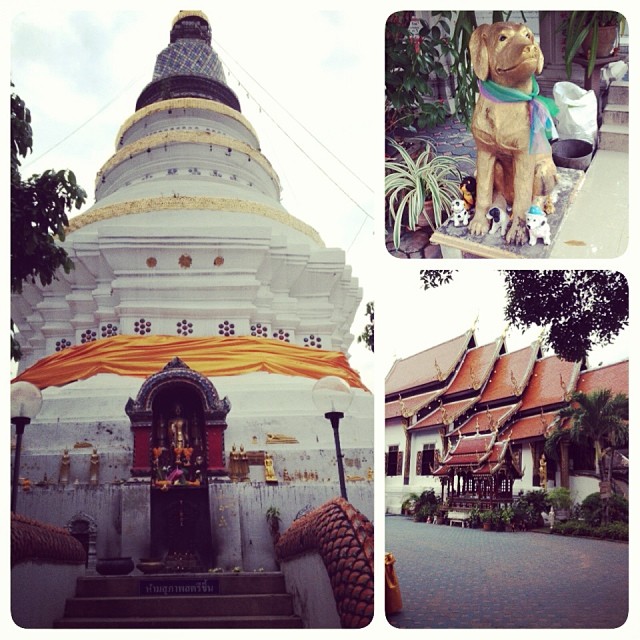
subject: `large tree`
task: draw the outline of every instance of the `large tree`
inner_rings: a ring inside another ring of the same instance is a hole
[[[358,336],[357,341],[359,343],[364,343],[365,347],[374,353],[374,302],[371,301],[366,304],[366,314],[368,317],[369,321],[365,326],[362,333]]]
[[[21,161],[32,150],[33,140],[30,111],[17,94],[11,93],[11,293],[21,293],[24,281],[35,283],[38,279],[43,286],[49,285],[56,276],[57,269],[61,268],[67,273],[74,267],[67,253],[59,244],[65,237],[65,228],[68,224],[67,212],[73,208],[80,209],[86,199],[86,192],[77,184],[75,176],[71,170],[48,170],[39,175],[35,174],[23,181],[20,171]],[[21,356],[20,346],[11,333],[11,357],[17,361]],[[11,327],[13,333],[14,325],[12,320]]]
[[[628,284],[624,275],[618,272],[599,270],[503,270],[506,298],[505,319],[521,330],[534,326],[546,328],[545,341],[561,359],[579,362],[587,356],[593,346],[608,344],[628,325],[629,309]],[[422,271],[420,277],[425,290],[450,282],[454,277],[454,271]]]

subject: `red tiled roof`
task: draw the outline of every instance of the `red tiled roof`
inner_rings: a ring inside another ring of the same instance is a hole
[[[471,330],[465,334],[441,344],[408,357],[396,361],[387,375],[385,382],[385,394],[395,393],[414,388],[427,384],[445,380],[455,368],[466,351],[473,334]]]
[[[409,417],[411,416],[434,400],[443,393],[443,389],[430,392],[419,394],[407,398],[403,398],[385,403],[385,419],[402,416]]]
[[[494,342],[487,345],[468,350],[460,367],[453,380],[446,390],[446,395],[454,394],[465,391],[478,390],[483,386],[491,371],[505,339],[501,337]]]
[[[480,398],[480,402],[484,403],[520,395],[525,387],[530,374],[533,369],[539,349],[539,342],[534,342],[533,344],[517,351],[503,355],[498,359]]]
[[[619,394],[629,394],[629,361],[625,360],[620,362],[583,372],[580,376],[577,386],[577,390],[585,393],[589,393],[597,390],[606,389],[610,389],[614,395]]]
[[[278,541],[275,548],[277,557],[280,562],[306,553],[315,552],[322,556],[332,588],[342,628],[363,628],[373,620],[374,600],[373,582],[374,578],[374,539],[372,523],[343,498],[336,498],[295,520]]]
[[[510,418],[519,407],[519,403],[513,404],[485,411],[479,411],[456,430],[453,434],[468,435],[477,432],[481,433],[493,430],[493,425],[497,425],[499,428],[503,426],[508,418]]]
[[[501,436],[501,440],[510,439],[512,442],[537,437],[544,436],[549,428],[557,417],[559,412],[552,412],[546,414],[529,416],[518,420],[506,430]]]
[[[522,399],[521,411],[525,411],[559,403],[565,402],[574,389],[580,372],[580,363],[575,363],[562,360],[554,355],[537,361]]]
[[[469,398],[460,401],[443,404],[432,411],[415,424],[408,428],[410,431],[450,424],[460,415],[470,408],[476,402],[477,398]]]

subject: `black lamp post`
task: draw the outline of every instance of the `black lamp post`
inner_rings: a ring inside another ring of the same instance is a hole
[[[349,408],[353,398],[352,391],[348,384],[342,379],[336,376],[327,376],[317,381],[312,390],[312,397],[315,405],[330,422],[333,429],[337,460],[341,495],[347,501],[347,496],[342,452],[340,443],[339,430],[340,421],[344,416],[345,411]]]
[[[25,428],[38,413],[42,405],[42,396],[39,388],[29,382],[21,381],[11,385],[11,422],[15,425],[16,435],[16,448],[14,462],[12,481],[11,508],[12,512],[16,512],[17,490],[19,478],[22,438]]]

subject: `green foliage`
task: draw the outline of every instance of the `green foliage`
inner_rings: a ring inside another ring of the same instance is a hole
[[[548,491],[547,498],[556,511],[559,510],[566,510],[571,509],[573,502],[570,490],[564,487],[557,487]]]
[[[565,37],[565,50],[564,55],[567,78],[571,79],[573,59],[578,55],[583,44],[589,37],[588,46],[588,52],[587,76],[591,76],[595,67],[599,38],[598,27],[617,26],[622,33],[626,22],[624,15],[614,11],[604,10],[606,11],[571,11],[560,25],[559,29]]]
[[[583,521],[575,520],[570,520],[563,523],[556,524],[550,533],[567,536],[590,537],[613,540],[619,540],[623,541],[628,540],[628,523],[616,522],[601,526],[593,525]]]
[[[520,491],[513,504],[514,516],[514,524],[523,525],[528,529],[543,526],[542,512],[548,511],[550,504],[545,491],[541,490],[532,490],[526,492]]]
[[[624,275],[619,272],[600,270],[513,270],[503,271],[507,300],[504,317],[517,328],[524,329],[537,325],[549,329],[545,340],[562,359],[577,362],[582,360],[595,345],[609,344],[628,323],[629,309],[628,283]]]
[[[20,174],[21,161],[32,149],[33,143],[30,112],[21,98],[12,92],[11,100],[11,292],[21,294],[24,281],[39,282],[44,286],[49,285],[56,276],[57,269],[62,268],[66,274],[74,267],[65,250],[55,240],[64,241],[65,228],[68,224],[67,212],[73,208],[80,209],[86,198],[86,193],[77,183],[74,173],[69,170],[48,170],[40,175],[34,175],[23,181]],[[11,354],[14,359],[20,359],[19,344],[11,335]]]
[[[592,526],[598,526],[602,524],[603,520],[605,506],[600,494],[596,492],[588,495],[581,504],[579,512],[581,517],[587,523]],[[609,518],[610,522],[628,523],[628,501],[622,496],[614,494],[609,498]]]
[[[373,353],[374,351],[374,302],[372,300],[366,304],[366,314],[368,317],[369,321],[365,326],[363,332],[358,336],[357,341],[359,343],[364,343],[365,347]]]
[[[420,279],[423,287],[426,291],[431,288],[435,288],[443,284],[446,284],[452,281],[455,271],[451,270],[422,270],[420,273]]]
[[[385,195],[393,231],[394,248],[399,248],[402,227],[407,226],[412,232],[416,228],[419,218],[422,214],[426,200],[433,200],[434,221],[426,219],[434,230],[440,226],[449,215],[452,201],[460,196],[459,186],[462,178],[456,158],[449,156],[439,156],[433,143],[425,140],[425,149],[414,159],[402,145],[390,138],[388,142],[393,148],[395,152],[393,157],[385,161]]]
[[[421,27],[418,35],[412,35],[408,28],[412,13],[406,10],[392,14],[387,20],[385,32],[385,70],[386,130],[390,135],[397,126],[421,130],[443,123],[449,112],[442,102],[431,100],[433,93],[429,80],[436,78],[446,78],[448,74],[442,61],[448,50],[449,24],[444,18],[451,17],[451,12],[442,12],[441,17],[434,26],[429,26],[426,21],[420,19]]]

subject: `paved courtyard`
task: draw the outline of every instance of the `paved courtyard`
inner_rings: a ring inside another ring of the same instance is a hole
[[[559,536],[531,532],[503,533],[417,523],[403,516],[386,516],[385,550],[395,556],[395,568],[404,609],[388,616],[390,624],[398,628],[498,628],[537,628],[541,629],[616,628],[624,624],[628,614],[629,548],[626,543]]]

